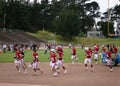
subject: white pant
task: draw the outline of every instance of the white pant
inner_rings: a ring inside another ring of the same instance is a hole
[[[51,69],[56,68],[58,67],[56,63],[54,63],[51,61],[50,60],[50,65]]]
[[[73,60],[78,60],[77,56],[76,55],[72,55],[71,58]]]
[[[94,59],[98,59],[98,54],[94,54]]]
[[[107,65],[111,65],[112,61],[112,59],[106,59]]]
[[[24,65],[24,59],[19,60],[15,59],[14,64],[15,62],[15,65],[20,67]]]
[[[85,64],[89,63],[92,64],[92,58],[85,58],[84,63]]]
[[[58,60],[57,63],[58,67],[63,67],[63,60]]]
[[[33,62],[32,67],[34,68],[32,69],[37,69],[39,66],[39,62]]]
[[[18,65],[18,60],[16,58],[14,61],[15,65]]]

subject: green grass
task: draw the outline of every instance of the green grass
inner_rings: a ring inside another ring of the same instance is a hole
[[[54,34],[47,31],[39,31],[35,33],[27,33],[33,36],[41,39],[45,41],[52,40],[57,40],[57,35]]]
[[[92,45],[92,47],[94,43],[95,45],[95,43],[101,45],[105,44],[103,45],[111,44],[115,44],[116,46],[120,46],[120,38],[81,38],[79,39],[81,43],[84,43],[88,45]]]
[[[39,31],[35,33],[27,33],[29,34],[43,40],[47,42],[50,40],[54,40],[59,44],[70,44],[68,43],[77,44],[83,44],[83,43],[88,46],[93,46],[93,44],[99,44],[100,45],[104,44],[105,45],[110,44],[114,44],[118,46],[120,46],[120,38],[91,38],[81,37],[77,37],[73,40],[68,40],[70,41],[66,40],[68,41],[62,39],[61,36],[57,35],[53,33],[51,33],[47,31]]]
[[[13,58],[15,55],[15,53],[8,52],[0,54],[0,62],[6,63],[7,62],[14,62],[14,58]],[[40,62],[48,62],[49,60],[48,61],[49,56],[49,52],[46,54],[44,54],[44,50],[40,50],[36,51],[39,53],[39,58]],[[71,49],[64,49],[64,56],[63,57],[65,62],[71,62]],[[32,62],[32,57],[33,59],[32,54],[33,53],[32,50],[26,50],[25,53],[25,61],[28,62]],[[80,62],[83,62],[84,56],[84,54],[83,49],[77,48],[77,57],[78,57]]]
[[[0,63],[5,63],[14,62],[14,58],[13,58],[15,55],[15,53],[9,52],[8,51],[5,53],[0,54]],[[39,55],[39,58],[40,62],[49,62],[48,57],[49,59],[49,50],[47,54],[44,54],[44,50],[39,50],[37,51]],[[71,62],[71,49],[66,48],[65,50],[64,48],[64,55],[63,56],[64,62]],[[83,63],[82,62],[84,61],[85,55],[84,49],[79,48],[75,49],[77,50],[77,56],[79,60],[79,62]],[[33,54],[32,50],[26,50],[25,53],[25,62],[32,62],[33,57],[32,56],[32,52]],[[100,49],[99,53],[101,51]],[[100,57],[99,58],[100,60]]]
[[[13,62],[14,53],[8,52],[0,54],[0,62]]]
[[[120,38],[90,38],[80,37],[76,37],[74,41],[73,40],[69,41],[62,40],[60,36],[54,34],[46,31],[39,31],[36,33],[28,33],[31,35],[41,39],[46,40],[44,41],[54,40],[59,44],[70,44],[68,43],[76,44],[80,44],[84,43],[86,47],[87,46],[91,47],[95,44],[97,44],[101,46],[103,43],[104,45],[111,44],[115,44],[120,50]],[[0,54],[0,62],[14,62],[13,56],[14,58],[15,54],[10,52],[5,52],[7,53]],[[49,56],[49,51],[48,54],[44,54],[44,50],[38,50],[39,56],[40,61],[42,62],[46,62],[50,61],[48,60]],[[64,49],[64,55],[63,57],[65,62],[71,62],[71,50],[69,49]],[[79,48],[77,48],[77,57],[78,57],[80,62],[83,62],[84,56],[84,50]],[[25,50],[25,61],[30,62],[32,61],[32,52],[31,50],[27,50],[26,52]]]

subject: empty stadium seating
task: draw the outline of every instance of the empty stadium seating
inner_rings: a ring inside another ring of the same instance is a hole
[[[37,42],[45,42],[41,40],[28,34],[24,32],[6,32],[0,31],[0,42],[8,42],[6,43],[11,42],[22,43],[20,42],[24,43]]]

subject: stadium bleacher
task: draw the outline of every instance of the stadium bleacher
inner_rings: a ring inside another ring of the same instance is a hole
[[[37,38],[30,35],[25,32],[12,32],[0,31],[0,42],[14,43],[24,43],[37,42],[45,42],[42,40]]]

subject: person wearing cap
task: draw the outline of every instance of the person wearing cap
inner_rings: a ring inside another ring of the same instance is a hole
[[[98,61],[99,51],[99,45],[98,47],[95,43],[93,52],[94,54],[94,59],[96,65]]]
[[[35,50],[33,50],[33,59],[32,66],[35,73],[33,74],[37,75],[38,74],[37,71],[38,69],[41,73],[42,74],[43,73],[43,69],[39,67],[39,60],[38,56],[39,58],[37,51]]]
[[[56,54],[54,49],[51,49],[50,52],[50,58],[49,56],[51,70],[53,71],[53,75],[54,77],[58,76],[58,67],[56,61],[57,61],[56,58]]]
[[[85,48],[85,59],[84,60],[85,70],[88,71],[88,64],[89,62],[92,70],[92,73],[94,69],[92,61],[92,50],[90,48],[86,47]]]
[[[26,73],[28,72],[26,66],[25,67],[23,59],[22,54],[20,49],[19,47],[15,53],[15,61],[16,67],[19,73],[20,71],[21,73],[21,69],[22,67],[25,72],[24,74],[28,74]]]
[[[57,52],[58,58],[57,64],[58,66],[58,72],[60,72],[60,70],[61,66],[64,71],[64,74],[67,73],[66,66],[65,68],[63,57],[64,53],[63,55],[63,48],[62,50],[61,46],[58,46]]]

